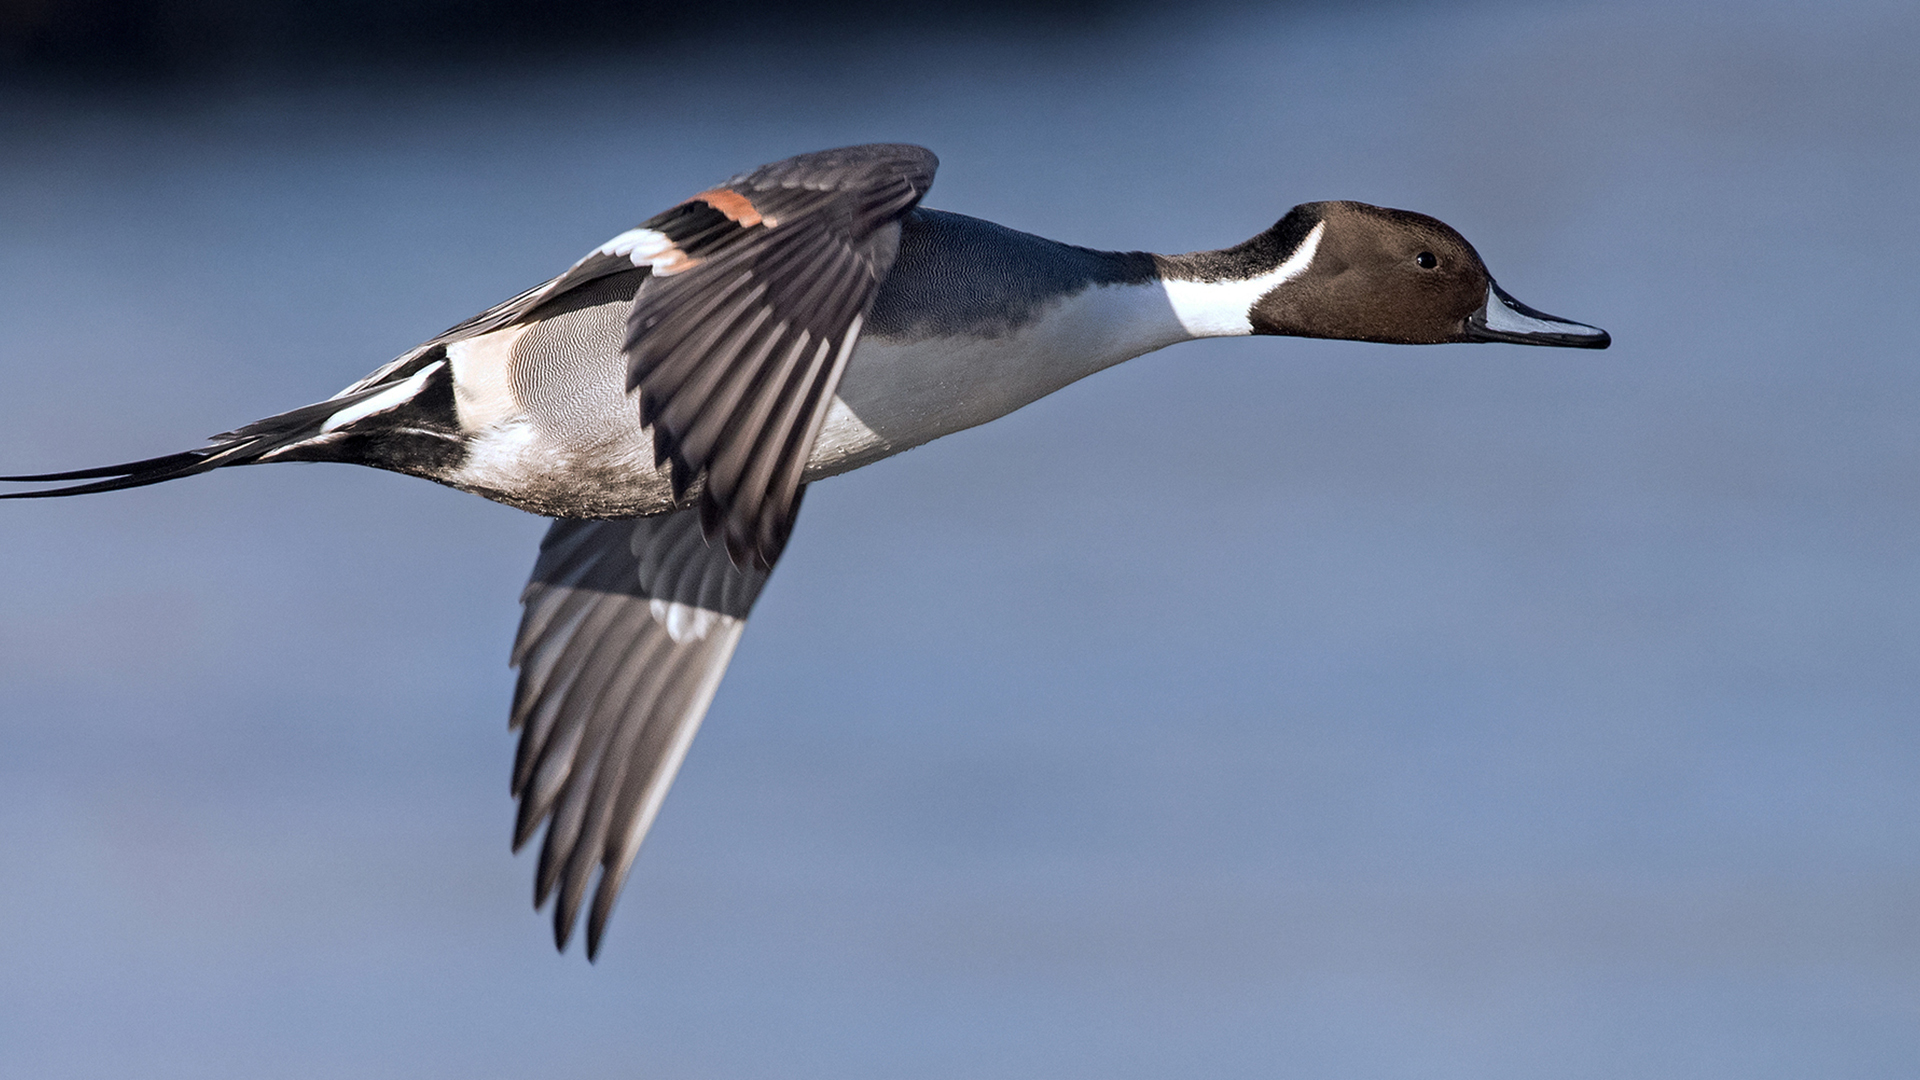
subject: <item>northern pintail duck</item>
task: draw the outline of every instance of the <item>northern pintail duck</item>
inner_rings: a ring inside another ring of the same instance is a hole
[[[289,461],[349,462],[412,474],[557,519],[540,546],[511,660],[518,672],[510,722],[520,733],[512,780],[516,850],[546,823],[536,877],[536,908],[556,892],[554,939],[564,949],[598,866],[587,930],[588,957],[596,955],[616,896],[718,685],[750,610],[787,542],[807,485],[1001,416],[1096,371],[1182,340],[1258,333],[1409,344],[1486,341],[1605,349],[1606,332],[1526,308],[1497,286],[1472,245],[1431,216],[1351,202],[1306,203],[1235,248],[1174,256],[1090,250],[920,205],[938,165],[932,152],[910,145],[868,145],[801,155],[737,176],[616,236],[561,274],[428,340],[327,400],[256,421],[194,450],[115,466],[4,480],[83,483],[4,496],[76,495],[153,484],[233,465]]]

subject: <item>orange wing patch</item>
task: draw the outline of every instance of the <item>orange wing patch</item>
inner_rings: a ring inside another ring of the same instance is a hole
[[[763,224],[769,228],[775,227],[778,223],[777,219],[763,216],[745,196],[729,188],[716,188],[698,194],[688,201],[704,202],[743,228]]]

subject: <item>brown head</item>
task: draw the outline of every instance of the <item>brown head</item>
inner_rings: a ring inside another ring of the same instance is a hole
[[[1496,285],[1474,248],[1454,229],[1427,215],[1351,202],[1320,202],[1298,205],[1260,239],[1268,250],[1284,249],[1295,270],[1254,302],[1248,315],[1254,333],[1412,344],[1489,341],[1605,349],[1611,340],[1603,330],[1540,313],[1514,300]]]

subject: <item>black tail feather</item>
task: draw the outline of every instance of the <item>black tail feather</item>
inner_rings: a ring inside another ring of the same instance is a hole
[[[382,392],[399,380],[393,380],[346,395],[281,413],[214,437],[214,443],[203,448],[115,465],[51,473],[0,477],[0,483],[55,483],[80,480],[96,481],[42,490],[0,493],[0,500],[82,495],[150,485],[187,477],[225,466],[255,463],[292,446],[322,435],[325,422],[339,411]]]
[[[239,452],[250,448],[241,446],[213,447],[113,466],[59,473],[0,478],[4,482],[52,482],[101,478],[95,482],[41,490],[0,493],[0,499],[18,499],[81,495],[150,485],[202,473],[227,464],[237,464],[257,459],[258,455],[239,456]]]
[[[171,469],[206,456],[210,450],[200,450],[173,454],[122,464],[62,472],[30,475],[0,476],[0,482],[19,483],[47,483],[108,477],[124,477],[159,470]],[[51,494],[51,492],[21,494]]]

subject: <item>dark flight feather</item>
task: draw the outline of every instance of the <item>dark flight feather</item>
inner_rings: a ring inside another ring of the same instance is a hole
[[[742,568],[703,537],[697,508],[621,520],[559,520],[550,529],[523,598],[523,618],[512,656],[519,673],[510,723],[520,734],[511,790],[520,803],[513,840],[517,851],[545,821],[547,828],[536,871],[535,906],[554,900],[555,942],[564,948],[590,891],[586,948],[596,956],[612,907],[651,821],[706,710],[768,571]]]
[[[864,318],[897,252],[899,219],[916,205],[931,183],[938,161],[925,149],[901,145],[873,145],[802,155],[736,178],[642,224],[670,241],[676,254],[638,292],[628,326],[629,389],[640,391],[640,418],[653,428],[657,463],[669,464],[676,497],[683,497],[701,475],[708,479],[700,498],[702,528],[741,567],[769,569],[790,534],[804,465]]]

